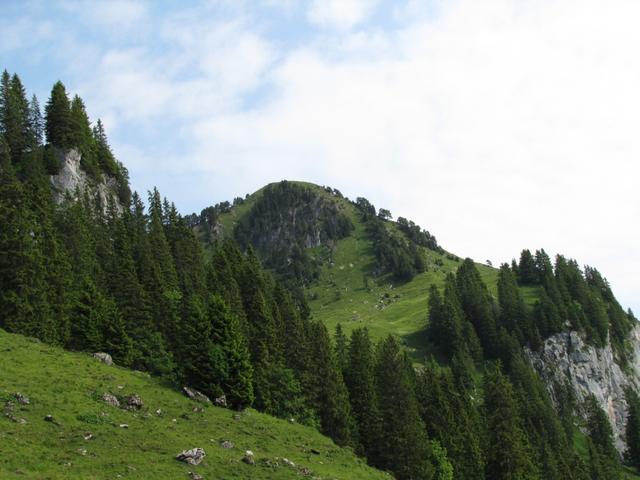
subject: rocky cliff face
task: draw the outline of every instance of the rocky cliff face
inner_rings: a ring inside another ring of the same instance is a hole
[[[81,153],[75,148],[65,152],[59,151],[61,167],[58,174],[50,176],[50,180],[53,187],[55,201],[59,204],[63,201],[68,192],[75,199],[78,194],[88,190],[92,195],[98,199],[102,209],[105,212],[110,202],[113,202],[117,212],[121,213],[123,209],[116,192],[117,188],[115,179],[108,177],[99,182],[88,176],[81,166]]]
[[[577,332],[566,332],[555,335],[547,339],[539,351],[535,352],[525,350],[530,362],[545,382],[553,397],[553,384],[567,382],[574,388],[578,400],[582,401],[590,394],[594,395],[600,405],[608,415],[614,432],[617,450],[622,453],[626,447],[624,439],[624,430],[626,421],[627,407],[624,397],[624,388],[629,384],[637,388],[640,383],[640,324],[632,330],[630,339],[633,346],[633,353],[628,370],[624,372],[616,362],[611,345],[601,349],[588,345]]]

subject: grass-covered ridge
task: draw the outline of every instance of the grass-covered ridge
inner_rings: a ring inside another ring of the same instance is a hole
[[[447,252],[418,247],[424,259],[425,271],[416,275],[410,282],[399,281],[390,274],[379,274],[373,245],[358,207],[335,190],[307,182],[289,181],[289,184],[308,189],[311,193],[337,204],[341,212],[350,220],[354,228],[346,237],[336,241],[329,247],[325,246],[309,249],[309,253],[319,266],[317,278],[306,288],[306,296],[314,317],[324,322],[331,333],[339,323],[348,335],[355,328],[366,326],[374,340],[379,340],[390,334],[399,336],[414,353],[414,360],[422,361],[427,353],[424,337],[428,313],[428,291],[432,283],[442,287],[447,273],[454,273],[460,265],[460,258]],[[235,227],[241,224],[260,200],[265,190],[279,184],[269,184],[234,205],[217,217],[218,229],[221,237],[233,236]],[[482,264],[476,265],[492,294],[496,295],[497,288],[498,270]],[[405,238],[395,221],[385,221],[385,226],[394,236]],[[537,297],[536,291],[527,291],[527,298],[533,303]]]
[[[71,353],[22,336],[9,334],[0,329],[0,399],[4,409],[7,401],[15,402],[14,417],[27,423],[14,422],[4,415],[0,418],[0,479],[98,479],[114,478],[133,479],[188,479],[188,472],[195,472],[207,479],[270,479],[305,478],[306,467],[314,477],[344,479],[382,479],[390,476],[368,467],[348,449],[342,449],[313,429],[258,413],[252,409],[240,414],[230,410],[196,403],[145,374],[103,364],[86,354]],[[100,398],[107,391],[119,397],[137,393],[145,403],[140,411],[128,411],[107,405]],[[192,467],[173,458],[180,452],[195,447],[205,448],[206,456],[202,464]],[[29,397],[30,405],[19,406],[12,397],[17,391]],[[241,461],[246,449],[255,453],[256,465],[247,465]],[[234,443],[234,448],[224,449],[220,444],[224,440]],[[281,458],[291,460],[296,466],[287,466]],[[44,421],[45,415],[52,415],[55,422]],[[83,438],[89,434],[93,435],[89,441]]]

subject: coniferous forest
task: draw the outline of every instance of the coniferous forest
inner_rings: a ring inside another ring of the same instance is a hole
[[[627,453],[620,459],[607,415],[593,399],[579,404],[569,385],[557,385],[553,395],[528,362],[524,350],[537,351],[551,335],[567,330],[578,331],[595,348],[611,343],[619,364],[627,366],[633,354],[628,337],[636,321],[631,312],[623,310],[600,272],[559,255],[553,262],[543,250],[522,252],[520,260],[499,267],[497,295],[492,295],[471,258],[459,262],[456,271],[447,275],[443,287],[433,285],[424,298],[424,343],[433,346],[432,354],[418,365],[396,335],[374,340],[366,327],[332,331],[314,317],[303,291],[318,278],[320,265],[308,249],[347,237],[355,229],[351,220],[329,202],[320,201],[305,188],[284,182],[267,189],[250,215],[237,225],[234,235],[202,241],[196,230],[209,232],[229,205],[206,208],[200,216],[184,216],[155,188],[146,193],[130,192],[126,167],[113,155],[102,121],[92,121],[80,96],[70,98],[62,82],[56,82],[43,108],[35,96],[29,96],[18,75],[3,72],[0,91],[0,328],[76,351],[109,352],[117,365],[151,373],[177,388],[186,384],[215,399],[224,395],[229,406],[238,410],[249,408],[315,427],[341,446],[349,447],[374,467],[391,472],[397,479],[608,480],[624,478],[622,463],[640,468],[640,401],[636,391],[628,389]],[[378,273],[406,283],[429,268],[422,252],[446,253],[431,234],[401,216],[396,223],[399,236],[389,232],[390,214],[360,197],[353,203],[370,241]],[[79,151],[88,186],[57,199],[50,179],[63,169],[66,155],[71,150]],[[536,290],[538,297],[531,306],[523,298],[522,287]],[[109,189],[109,196],[94,195],[101,185]],[[584,453],[576,445],[576,436],[584,439]],[[286,212],[301,211],[297,217]]]

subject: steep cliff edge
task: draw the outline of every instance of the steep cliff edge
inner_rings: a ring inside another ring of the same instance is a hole
[[[629,340],[633,348],[628,367],[624,370],[617,364],[610,342],[603,348],[598,348],[588,345],[582,337],[575,331],[556,334],[547,339],[538,351],[526,350],[527,357],[535,369],[545,382],[552,396],[554,396],[554,385],[567,382],[574,389],[578,401],[583,401],[588,395],[593,395],[609,417],[615,436],[616,447],[621,454],[626,448],[624,434],[627,412],[627,406],[624,396],[624,388],[630,384],[637,389],[640,384],[640,325],[636,325],[631,331]]]
[[[86,171],[81,167],[82,157],[80,151],[74,147],[66,151],[56,149],[56,153],[60,167],[57,174],[49,176],[52,187],[55,202],[59,204],[64,200],[67,194],[70,194],[75,200],[79,193],[87,192],[98,201],[101,208],[104,212],[111,203],[119,214],[123,211],[123,206],[118,195],[118,188],[117,181],[114,177],[103,175],[101,179],[95,179],[89,176]]]

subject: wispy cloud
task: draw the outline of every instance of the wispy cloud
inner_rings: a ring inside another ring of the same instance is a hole
[[[373,12],[378,2],[377,0],[312,0],[309,7],[308,14],[309,21],[319,26],[344,30],[350,29],[367,19]]]
[[[636,224],[640,213],[635,184],[639,174],[640,141],[635,130],[640,103],[640,63],[637,59],[639,3],[617,0],[605,10],[595,1],[540,2],[511,0],[434,2],[315,1],[305,2],[231,2],[221,0],[167,11],[134,2],[116,13],[146,26],[133,36],[114,36],[102,30],[103,36],[86,36],[86,27],[67,22],[65,42],[84,43],[84,48],[57,49],[61,71],[53,74],[54,79],[70,71],[69,86],[82,93],[92,115],[105,117],[116,152],[130,167],[135,188],[143,190],[155,184],[187,211],[239,195],[281,178],[299,178],[335,186],[351,196],[362,195],[429,228],[449,250],[481,260],[505,261],[525,247],[567,253],[602,269],[626,304],[640,309],[640,293],[632,273],[640,267],[640,227]],[[60,41],[46,32],[61,30],[60,18],[15,19],[39,26],[52,51]],[[382,8],[393,16],[389,26],[375,18]],[[15,40],[8,48],[25,49]],[[106,12],[103,26],[112,21]]]

